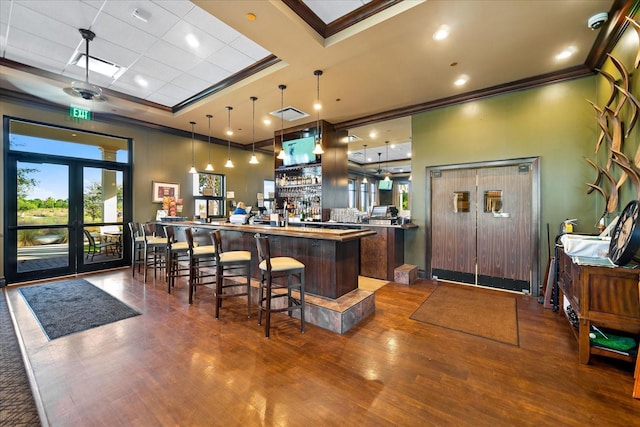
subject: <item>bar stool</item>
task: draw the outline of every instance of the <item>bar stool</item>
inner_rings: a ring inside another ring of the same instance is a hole
[[[130,230],[131,238],[131,257],[132,273],[132,277],[135,277],[136,266],[138,269],[138,273],[140,273],[140,269],[144,264],[144,253],[145,243],[144,236],[142,232],[140,224],[135,222],[129,222],[128,225]]]
[[[270,257],[270,246],[268,237],[255,234],[261,274],[259,293],[259,315],[258,324],[261,325],[263,310],[266,314],[265,335],[269,339],[270,321],[271,313],[288,311],[290,317],[294,310],[300,310],[301,332],[305,331],[305,303],[304,299],[305,287],[305,265],[292,257]],[[282,308],[272,308],[272,301],[278,298],[287,298],[287,305]],[[286,284],[275,284],[272,279],[286,277]],[[299,299],[294,299],[291,292],[296,288],[299,292]],[[286,288],[286,293],[278,292],[274,295],[273,290],[282,290]],[[297,284],[292,281],[292,277],[297,277]]]
[[[213,280],[207,281],[207,279],[216,277],[216,263],[215,248],[213,244],[209,245],[202,245],[194,240],[194,230],[191,228],[186,228],[185,233],[188,246],[189,266],[189,304],[192,304],[196,285],[206,285],[215,283]],[[204,237],[201,233],[197,233]],[[208,232],[206,237],[208,238]]]
[[[251,286],[250,282],[251,264],[251,252],[242,250],[225,252],[223,248],[220,230],[215,230],[210,233],[215,248],[216,270],[216,285],[215,294],[216,300],[215,317],[219,319],[219,312],[222,305],[222,300],[230,297],[247,296],[247,308],[248,318],[251,318]],[[244,287],[244,292],[224,293],[226,289]],[[246,277],[246,282],[225,281],[225,279],[236,277]]]
[[[157,271],[165,268],[165,250],[167,242],[165,237],[157,234],[165,234],[160,232],[161,228],[156,226],[154,223],[144,223],[142,227],[144,242],[144,281],[146,284],[147,278],[147,274],[148,268],[154,268],[154,279],[157,278]]]
[[[171,289],[175,286],[176,279],[183,277],[189,277],[189,273],[190,269],[189,264],[189,245],[185,238],[179,241],[177,237],[176,228],[172,225],[167,225],[165,228],[165,232],[167,237],[166,242],[166,253],[165,257],[167,266],[166,270],[167,288],[169,294],[171,293]]]

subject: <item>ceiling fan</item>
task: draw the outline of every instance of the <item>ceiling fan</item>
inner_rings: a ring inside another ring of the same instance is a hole
[[[66,94],[88,100],[102,102],[107,100],[102,94],[102,91],[100,87],[93,85],[89,83],[89,44],[95,37],[95,33],[87,29],[78,29],[86,43],[85,62],[85,81],[73,81],[70,87],[65,87],[63,90]]]

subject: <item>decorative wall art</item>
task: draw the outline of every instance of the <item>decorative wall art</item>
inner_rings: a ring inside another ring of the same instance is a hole
[[[152,203],[163,203],[163,199],[166,197],[172,197],[178,199],[180,196],[180,184],[159,182],[153,181],[152,184]]]
[[[609,84],[610,92],[602,108],[592,101],[587,100],[596,112],[596,119],[600,132],[596,141],[594,154],[597,155],[603,147],[607,150],[605,167],[586,157],[583,158],[596,170],[596,177],[592,183],[587,183],[588,188],[587,195],[595,191],[603,197],[605,207],[598,223],[609,214],[619,211],[620,189],[628,179],[634,187],[637,199],[640,199],[640,145],[636,150],[632,161],[623,151],[625,139],[629,137],[640,115],[640,102],[632,95],[630,85],[630,74],[623,62],[611,54],[607,54],[608,58],[618,75],[617,77],[601,69],[595,69]],[[634,29],[640,45],[640,24],[629,17],[624,17],[630,26]],[[640,65],[640,47],[639,46],[633,65],[635,71]]]

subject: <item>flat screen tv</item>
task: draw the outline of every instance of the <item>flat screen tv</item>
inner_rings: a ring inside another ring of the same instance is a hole
[[[312,163],[316,162],[316,156],[313,152],[315,145],[315,138],[311,136],[283,142],[283,149],[285,153],[285,157],[283,161],[283,166],[289,166]]]
[[[393,181],[391,180],[387,181],[383,180],[380,180],[379,183],[379,189],[382,190],[392,190],[393,186]]]

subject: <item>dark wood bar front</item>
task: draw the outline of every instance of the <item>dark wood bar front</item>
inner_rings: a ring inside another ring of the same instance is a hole
[[[258,260],[254,234],[259,233],[269,236],[272,256],[290,256],[305,264],[306,293],[332,299],[336,299],[358,288],[358,276],[360,272],[360,240],[365,237],[375,235],[375,231],[356,229],[339,230],[331,229],[291,227],[275,227],[260,225],[236,225],[228,223],[214,223],[210,224],[183,222],[172,223],[175,227],[192,227],[196,233],[200,230],[221,229],[225,250],[244,250],[251,251],[254,260]],[[252,276],[256,278],[260,276],[257,262],[252,262]]]

